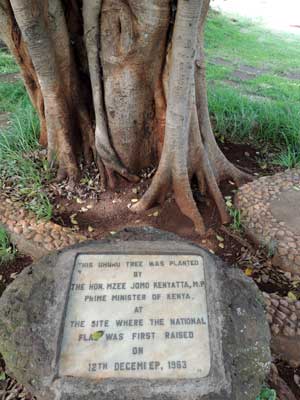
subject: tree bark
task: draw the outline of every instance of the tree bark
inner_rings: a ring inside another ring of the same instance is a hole
[[[78,161],[81,156],[88,164],[93,158],[100,171],[103,185],[115,187],[117,174],[130,181],[136,182],[142,169],[149,166],[158,168],[149,188],[132,210],[138,213],[164,200],[172,192],[180,210],[194,222],[196,230],[201,234],[205,234],[205,227],[191,190],[191,179],[196,176],[202,194],[207,189],[216,203],[223,223],[229,220],[224,201],[218,186],[221,180],[231,178],[238,184],[249,178],[228,161],[218,147],[210,123],[207,100],[205,73],[204,42],[204,25],[209,6],[209,0],[82,0],[78,1],[72,0],[0,0],[0,33],[19,62],[27,89],[34,105],[38,111],[41,123],[41,142],[48,145],[48,156],[50,161],[58,166],[58,179],[68,178],[74,180],[79,176]]]

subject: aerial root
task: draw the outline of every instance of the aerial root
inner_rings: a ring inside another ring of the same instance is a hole
[[[191,187],[188,175],[187,173],[185,176],[178,178],[173,179],[173,184],[174,194],[175,200],[179,208],[183,214],[193,221],[195,227],[195,231],[201,235],[204,235],[206,231],[203,219],[198,209],[192,193]]]

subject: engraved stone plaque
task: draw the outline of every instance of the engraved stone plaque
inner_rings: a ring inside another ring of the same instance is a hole
[[[59,364],[59,375],[101,380],[105,378],[162,379],[192,379],[203,378],[209,374],[211,364],[205,278],[203,260],[200,255],[172,255],[82,254],[77,257],[70,285]]]

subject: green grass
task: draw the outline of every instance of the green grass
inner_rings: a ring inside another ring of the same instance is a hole
[[[13,73],[18,72],[18,68],[11,55],[9,54],[5,51],[1,49],[0,50],[0,73]]]
[[[0,82],[0,111],[11,112],[11,120],[9,126],[0,132],[0,189],[8,185],[13,186],[18,196],[24,202],[25,206],[36,214],[37,218],[50,219],[52,215],[52,207],[48,198],[43,190],[43,183],[47,180],[51,178],[51,173],[46,159],[39,159],[34,157],[35,153],[39,150],[38,138],[39,132],[39,123],[36,113],[31,104],[22,82],[9,83],[5,82]],[[13,70],[12,61],[7,63],[7,68]]]
[[[246,142],[271,150],[277,154],[273,158],[273,162],[288,168],[300,165],[300,81],[294,78],[289,80],[287,74],[300,74],[300,53],[299,38],[291,35],[280,35],[264,30],[259,26],[243,19],[239,20],[233,19],[215,12],[211,12],[208,19],[206,30],[206,46],[209,107],[213,119],[216,132],[229,138],[233,141]],[[243,80],[237,78],[233,73],[244,67],[253,73],[252,67],[256,68],[255,75],[246,74]]]
[[[267,387],[264,387],[261,391],[260,395],[255,399],[257,400],[276,400],[277,398],[276,391]]]
[[[14,260],[16,256],[16,251],[15,247],[11,244],[7,233],[4,229],[0,227],[0,265],[5,264]]]
[[[246,65],[268,68],[273,72],[288,72],[299,71],[299,62],[300,56],[299,37],[286,34],[279,34],[271,32],[248,20],[243,18],[236,19],[228,17],[216,12],[210,12],[207,23],[205,35],[206,45],[206,51],[209,58],[221,57],[237,65],[241,62]]]

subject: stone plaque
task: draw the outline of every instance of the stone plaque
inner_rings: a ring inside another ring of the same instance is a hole
[[[59,365],[59,375],[101,380],[105,378],[186,379],[203,378],[209,374],[211,362],[205,280],[203,258],[199,255],[176,255],[82,254],[77,257],[70,285]]]

